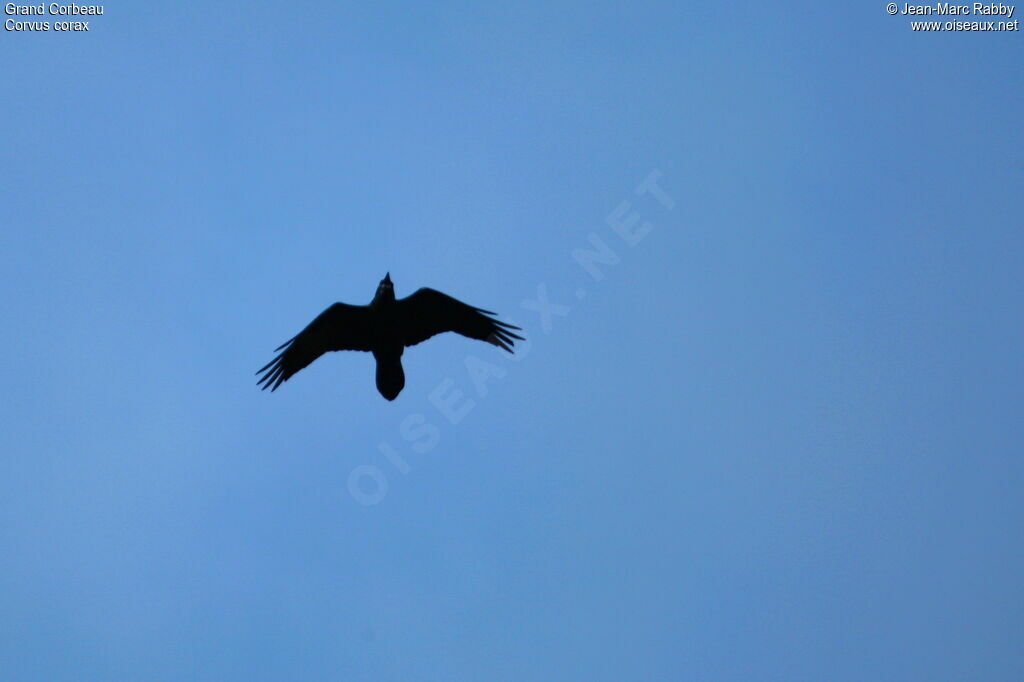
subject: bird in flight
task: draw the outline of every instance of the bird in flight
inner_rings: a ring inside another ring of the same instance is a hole
[[[392,281],[388,272],[379,285],[372,301],[367,305],[332,304],[297,335],[277,348],[278,355],[256,373],[264,375],[257,382],[264,389],[276,390],[280,385],[326,352],[347,350],[371,352],[376,360],[376,387],[383,397],[390,401],[396,398],[406,384],[401,360],[405,347],[416,345],[440,333],[452,331],[470,338],[485,341],[512,353],[515,340],[525,340],[513,331],[522,331],[519,327],[494,319],[495,313],[470,306],[431,288],[422,288],[406,298],[396,300]]]

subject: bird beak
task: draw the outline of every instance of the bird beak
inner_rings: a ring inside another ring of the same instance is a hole
[[[390,273],[388,272],[385,277],[383,281],[384,282],[390,284],[391,284]]]

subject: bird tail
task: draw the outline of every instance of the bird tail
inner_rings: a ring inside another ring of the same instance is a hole
[[[405,386],[405,378],[400,356],[393,357],[377,357],[376,378],[376,385],[381,395],[390,401],[394,400]]]

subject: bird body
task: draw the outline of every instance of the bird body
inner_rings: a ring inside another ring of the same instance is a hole
[[[279,355],[256,373],[263,374],[258,383],[265,389],[275,390],[285,381],[326,352],[344,350],[371,352],[376,362],[376,383],[379,393],[388,400],[394,400],[405,386],[405,376],[401,361],[405,348],[420,343],[437,334],[452,331],[471,338],[486,341],[511,353],[515,339],[524,340],[512,331],[520,328],[494,319],[491,312],[470,306],[433,289],[423,288],[403,299],[395,299],[393,284],[388,273],[380,283],[372,302],[362,307],[337,302],[324,311],[296,336],[278,347]]]
[[[400,314],[391,281],[388,273],[378,288],[378,292],[369,306],[376,318],[375,322],[372,326],[374,331],[374,348],[372,352],[376,362],[375,382],[379,392],[389,401],[394,400],[404,387],[405,378],[401,360],[404,350],[400,329]]]

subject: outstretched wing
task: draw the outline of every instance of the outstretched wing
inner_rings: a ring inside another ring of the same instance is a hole
[[[276,358],[259,370],[257,374],[263,374],[258,383],[265,389],[269,388],[273,391],[284,381],[310,364],[325,352],[345,350],[370,351],[372,342],[372,322],[370,310],[364,306],[354,306],[342,303],[335,303],[324,311],[297,335],[277,348],[280,352]]]
[[[520,328],[491,318],[495,313],[470,306],[438,291],[428,288],[421,288],[413,294],[396,302],[399,314],[398,319],[404,345],[412,346],[440,333],[451,331],[470,338],[486,341],[511,353],[515,339],[525,340],[511,330],[520,331]]]

